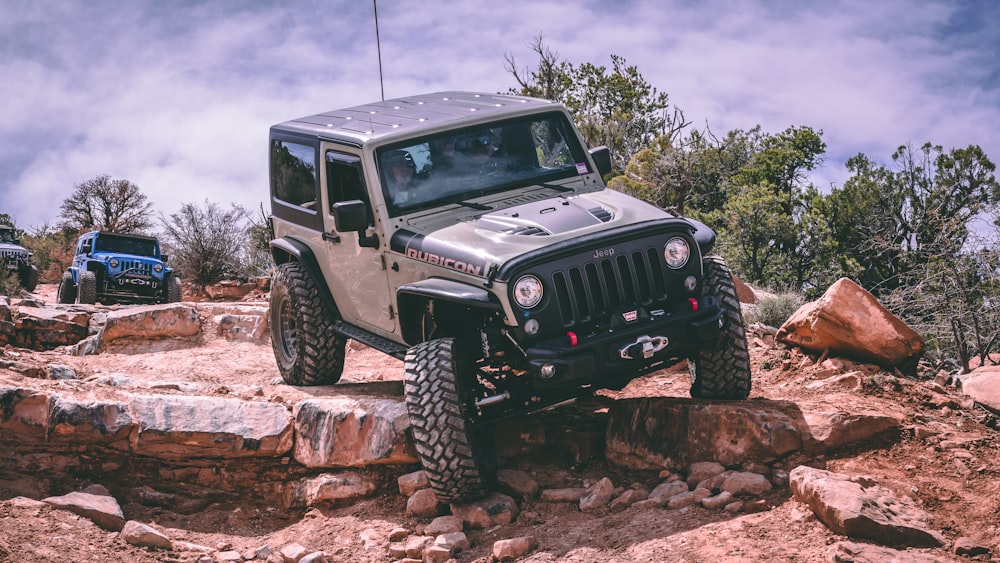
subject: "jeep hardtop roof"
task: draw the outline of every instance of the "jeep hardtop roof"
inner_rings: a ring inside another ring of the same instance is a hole
[[[123,238],[131,238],[151,241],[158,242],[157,237],[145,235],[129,233],[122,233],[107,231],[98,231],[94,230],[80,236],[82,237],[91,235],[112,236]]]
[[[443,124],[456,124],[465,121],[476,122],[495,114],[509,113],[512,109],[554,105],[552,101],[535,98],[500,94],[454,91],[440,92],[410,96],[325,112],[292,120],[272,126],[272,130],[305,134],[311,136],[360,144],[385,137],[409,134],[418,130],[435,128]]]

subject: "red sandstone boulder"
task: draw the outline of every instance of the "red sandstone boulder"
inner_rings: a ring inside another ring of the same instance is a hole
[[[833,355],[842,355],[864,361],[871,361],[889,369],[899,367],[904,373],[912,374],[925,349],[924,339],[901,320],[890,313],[868,292],[850,280],[843,278],[833,284],[819,300],[804,305],[781,326],[775,336],[778,341],[818,353],[826,352]]]

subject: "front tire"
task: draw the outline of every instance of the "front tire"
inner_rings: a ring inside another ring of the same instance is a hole
[[[404,391],[415,446],[431,487],[442,502],[462,502],[480,498],[489,492],[495,477],[495,455],[490,427],[476,427],[472,401],[475,372],[474,362],[468,360],[453,338],[443,338],[419,344],[409,349],[405,358]]]
[[[97,281],[96,274],[92,271],[80,271],[79,276],[78,293],[77,297],[80,304],[92,304],[96,303],[97,291]]]
[[[278,367],[284,381],[291,385],[323,385],[336,383],[342,375],[345,353],[346,339],[334,331],[335,314],[323,300],[315,283],[299,262],[289,262],[279,266],[272,282],[270,301],[270,325],[272,346]]]
[[[39,279],[39,273],[35,265],[30,265],[23,269],[21,274],[21,284],[24,289],[29,292],[34,292],[37,286]]]
[[[181,292],[182,294],[181,279],[172,275],[168,279],[167,283],[166,298],[166,303],[176,303],[181,301]]]
[[[72,276],[72,272],[66,271],[62,276],[60,285],[59,285],[57,293],[57,301],[61,304],[72,304],[76,298],[77,289]]]
[[[714,346],[700,350],[695,358],[688,360],[692,379],[691,397],[705,399],[739,400],[748,398],[751,387],[751,373],[748,347],[740,305],[730,271],[721,257],[709,255],[703,259],[704,279],[702,295],[717,297],[722,311],[719,341]]]

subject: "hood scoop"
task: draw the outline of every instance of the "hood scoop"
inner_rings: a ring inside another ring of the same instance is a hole
[[[613,217],[613,212],[601,206],[596,206],[591,202],[577,198],[567,199],[550,199],[532,202],[480,216],[474,222],[477,227],[505,234],[520,236],[545,236],[564,233],[594,225],[611,221]],[[584,202],[588,207],[579,205]]]

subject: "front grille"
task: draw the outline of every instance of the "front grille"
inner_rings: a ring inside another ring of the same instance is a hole
[[[152,276],[152,265],[138,260],[121,260],[120,266],[123,274],[129,275]]]
[[[667,293],[661,247],[650,247],[644,250],[635,250],[629,253],[594,260],[554,272],[551,277],[561,318],[564,326],[571,327],[606,317],[616,309],[648,305],[666,300]]]
[[[0,250],[0,261],[5,262],[12,262],[27,261],[27,256],[23,251],[15,250]]]

